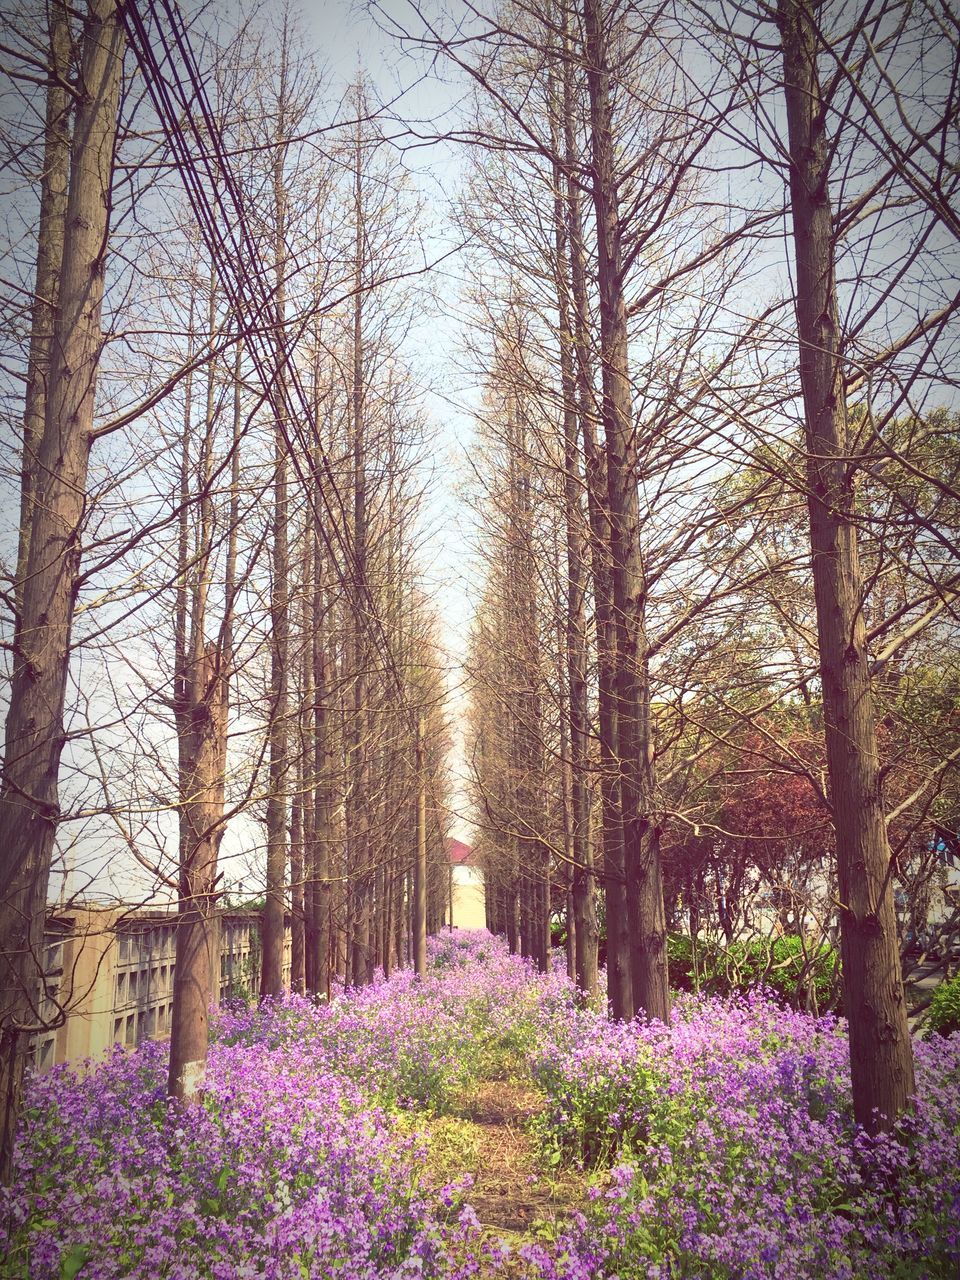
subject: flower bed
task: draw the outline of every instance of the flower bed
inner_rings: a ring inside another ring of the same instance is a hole
[[[60,1069],[32,1079],[18,1148],[16,1185],[0,1194],[0,1275],[34,1280],[265,1277],[281,1279],[494,1276],[571,1280],[588,1277],[773,1277],[955,1277],[960,1260],[960,1034],[917,1043],[917,1107],[894,1138],[871,1140],[853,1125],[843,1023],[786,1010],[762,992],[731,999],[679,997],[671,1027],[612,1024],[597,1010],[580,1008],[563,974],[539,976],[486,933],[432,940],[429,978],[416,984],[407,971],[319,1006],[298,998],[217,1013],[203,1101],[184,1107],[165,1098],[165,1047],[157,1044],[115,1054],[86,1075]],[[423,1129],[444,1113],[456,1114],[478,1081],[507,1078],[540,1088],[544,1105],[530,1132],[546,1172],[579,1169],[582,1202],[567,1224],[504,1242],[482,1232],[460,1186],[447,1188],[424,1176]]]

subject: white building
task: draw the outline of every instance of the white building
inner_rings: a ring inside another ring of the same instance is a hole
[[[450,867],[450,927],[468,929],[481,929],[486,927],[485,889],[482,871],[474,864],[472,847],[459,840],[450,838],[447,843],[447,850]]]

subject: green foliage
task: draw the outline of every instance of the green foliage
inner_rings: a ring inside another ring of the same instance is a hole
[[[72,1245],[66,1251],[61,1259],[60,1268],[60,1280],[73,1280],[81,1271],[90,1257],[90,1249],[84,1245]]]
[[[547,1109],[535,1117],[531,1127],[543,1163],[550,1169],[573,1166],[583,1169],[607,1167],[619,1154],[641,1148],[648,1138],[648,1119],[664,1082],[651,1057],[629,1063],[616,1058],[587,1060],[582,1071],[569,1071],[563,1060],[542,1057],[536,1064],[533,1078],[550,1100]]]
[[[825,944],[818,946],[807,944],[798,936],[786,936],[771,940],[758,938],[724,947],[718,943],[698,941],[695,949],[688,935],[671,934],[668,939],[668,956],[671,982],[679,990],[726,996],[762,985],[774,991],[794,1008],[815,1007],[820,1013],[837,1008],[839,996],[838,970],[839,956],[835,949]]]
[[[960,973],[956,976],[940,984],[935,991],[930,1005],[929,1026],[931,1031],[942,1035],[946,1035],[960,1030]]]

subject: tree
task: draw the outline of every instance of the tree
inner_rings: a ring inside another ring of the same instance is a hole
[[[0,931],[4,1000],[0,1038],[0,1097],[3,1106],[0,1175],[8,1179],[29,1034],[37,1018],[36,997],[43,979],[42,956],[47,890],[58,817],[58,771],[64,740],[63,710],[68,676],[75,587],[80,565],[88,462],[102,334],[100,320],[122,60],[123,38],[113,0],[91,0],[85,21],[66,213],[67,232],[60,271],[57,314],[54,322],[42,437],[38,443],[26,570],[21,590],[18,643],[6,728],[3,782],[0,794],[0,882],[5,887],[0,908]]]
[[[810,536],[831,801],[836,832],[845,1002],[849,1026],[854,1106],[857,1121],[869,1129],[892,1126],[914,1093],[913,1063],[900,970],[892,887],[892,866],[880,788],[878,747],[864,622],[846,404],[838,343],[839,331],[834,262],[833,213],[829,192],[830,150],[817,66],[817,37],[807,9],[793,0],[780,0],[777,11],[782,40],[790,153],[790,192],[797,274],[796,295],[801,380],[807,440]]]

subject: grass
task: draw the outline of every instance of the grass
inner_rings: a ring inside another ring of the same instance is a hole
[[[520,1060],[499,1059],[495,1078],[480,1079],[462,1098],[452,1114],[437,1117],[418,1112],[412,1122],[427,1141],[427,1157],[423,1181],[438,1194],[451,1185],[464,1188],[451,1196],[451,1210],[469,1200],[487,1237],[516,1246],[554,1239],[560,1228],[584,1202],[588,1178],[578,1171],[548,1169],[538,1160],[529,1125],[545,1106],[544,1094],[532,1086]]]

